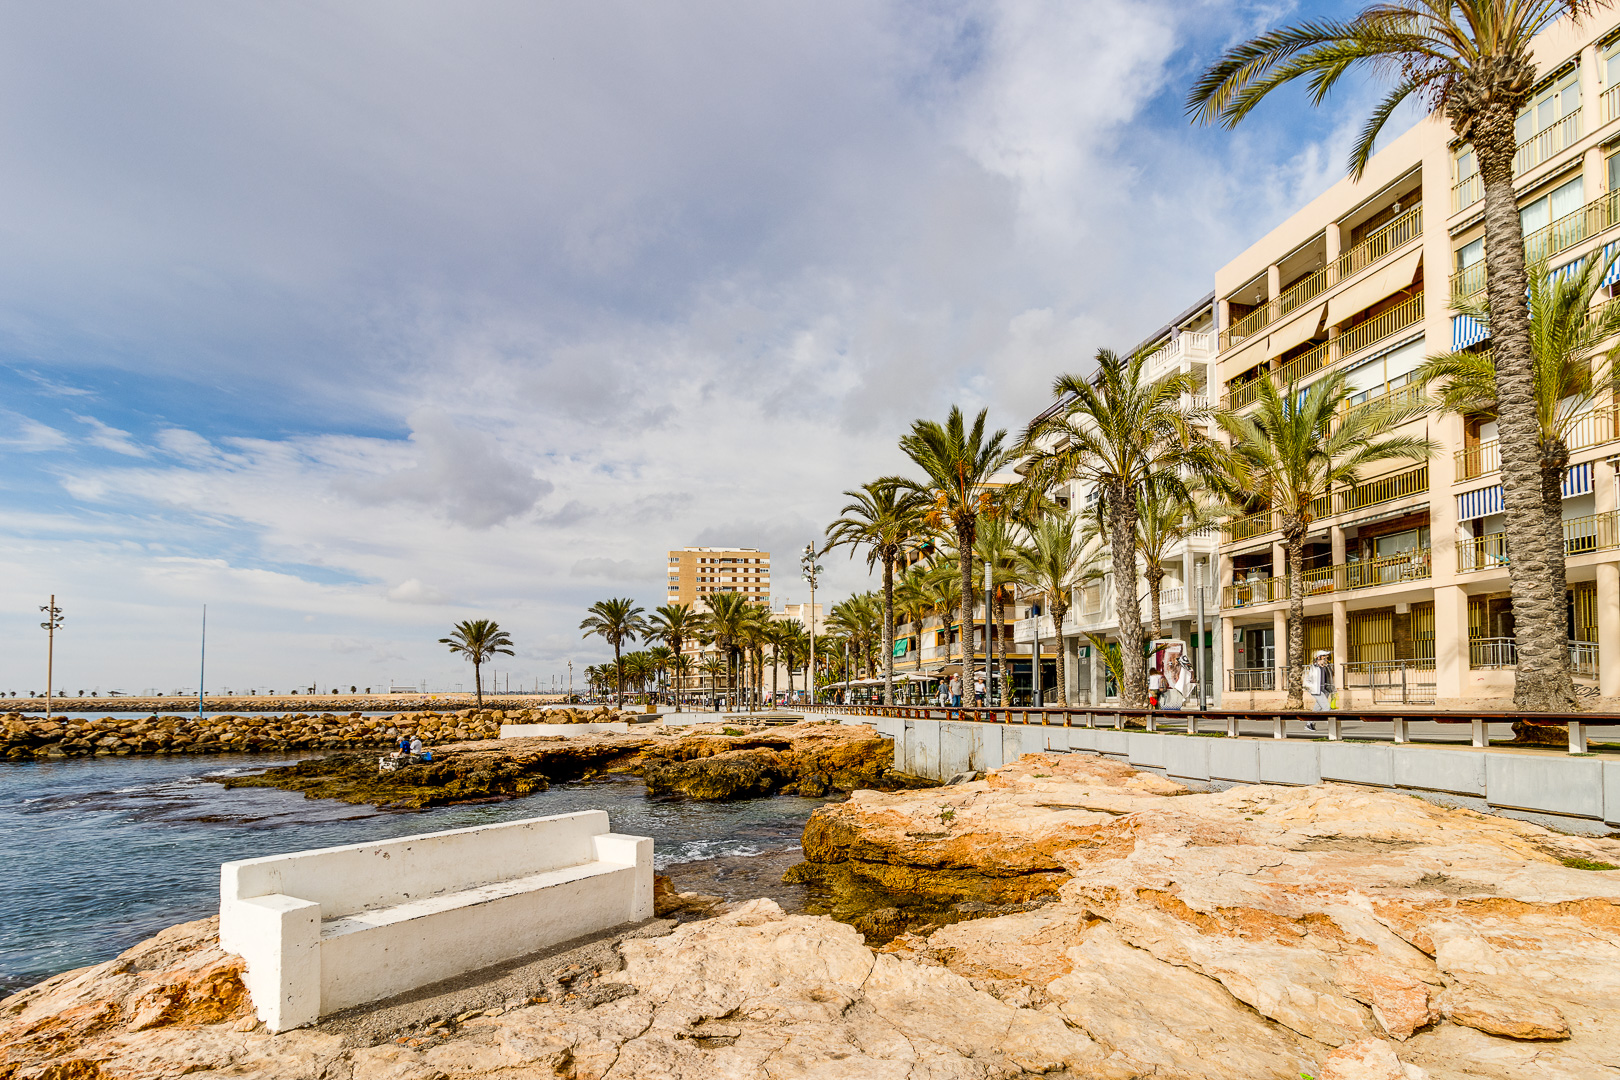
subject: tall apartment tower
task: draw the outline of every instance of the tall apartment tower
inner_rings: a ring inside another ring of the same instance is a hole
[[[753,548],[688,547],[669,551],[667,603],[695,604],[718,592],[736,592],[755,603],[768,604],[770,599],[770,553]]]

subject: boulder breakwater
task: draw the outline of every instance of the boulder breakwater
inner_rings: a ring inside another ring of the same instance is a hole
[[[143,717],[51,717],[10,713],[0,717],[0,758],[14,761],[95,755],[168,754],[310,750],[352,750],[388,748],[403,734],[419,735],[428,745],[498,738],[502,723],[579,723],[646,718],[600,706],[590,710],[477,710],[396,712],[388,715],[367,715],[361,712],[300,712],[275,715],[151,715]]]

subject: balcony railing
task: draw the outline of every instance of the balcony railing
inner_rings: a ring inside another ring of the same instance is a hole
[[[1183,586],[1176,587],[1162,589],[1160,595],[1161,608],[1166,609],[1179,608],[1186,604],[1190,610],[1197,602],[1199,589],[1190,590]],[[1214,589],[1206,587],[1202,590],[1206,610],[1214,610]]]
[[[1225,542],[1230,543],[1241,541],[1276,530],[1279,526],[1274,513],[1268,509],[1227,523],[1222,528]]]
[[[1339,512],[1343,513],[1425,492],[1429,489],[1428,465],[1426,463],[1405,472],[1383,477],[1339,493]]]
[[[1419,548],[1390,556],[1304,570],[1302,574],[1303,592],[1307,598],[1328,593],[1350,591],[1426,579],[1431,576],[1432,558],[1430,549]],[[1222,593],[1225,606],[1235,608],[1288,600],[1291,595],[1290,579],[1286,576],[1233,584]]]
[[[1342,409],[1346,415],[1367,407],[1384,407],[1398,411],[1426,404],[1426,390],[1422,383],[1408,382],[1394,386],[1386,383],[1378,393],[1371,394],[1362,401],[1346,404]]]
[[[1499,532],[1475,538],[1457,540],[1456,547],[1458,573],[1464,573],[1505,567],[1508,562],[1506,534]]]
[[[1600,96],[1602,122],[1606,123],[1620,116],[1620,83],[1604,90]]]
[[[1514,162],[1514,174],[1517,176],[1547,161],[1579,141],[1582,135],[1581,109],[1577,109],[1518,145]],[[1479,200],[1483,193],[1481,174],[1477,171],[1453,186],[1453,212],[1458,212]]]
[[[1567,519],[1563,523],[1564,552],[1567,557],[1620,547],[1620,510]],[[1509,564],[1509,545],[1506,532],[1499,532],[1457,542],[1458,572],[1466,572],[1503,568]]]
[[[1473,479],[1500,470],[1500,445],[1498,440],[1490,440],[1454,451],[1455,481],[1460,482]]]
[[[1595,678],[1599,676],[1599,645],[1595,642],[1577,641],[1571,640],[1569,644],[1570,660],[1571,668],[1574,674]]]
[[[1184,358],[1207,358],[1213,354],[1215,335],[1205,332],[1183,331],[1173,340],[1151,353],[1144,361],[1144,376],[1150,383],[1178,367]]]
[[[1603,195],[1575,211],[1524,237],[1527,263],[1551,258],[1620,223],[1620,189]],[[1485,263],[1481,260],[1451,275],[1451,286],[1454,302],[1482,294],[1486,286]]]
[[[1424,315],[1424,294],[1420,292],[1397,306],[1346,330],[1335,339],[1323,343],[1272,371],[1270,376],[1276,386],[1284,386],[1291,380],[1301,379],[1379,342],[1421,321]],[[1228,409],[1241,409],[1254,401],[1259,395],[1260,379],[1230,387],[1224,403]]]
[[[1279,296],[1250,312],[1220,334],[1219,345],[1223,351],[1253,335],[1345,280],[1349,279],[1420,236],[1422,231],[1422,207],[1418,206],[1394,219],[1332,262],[1286,289]]]

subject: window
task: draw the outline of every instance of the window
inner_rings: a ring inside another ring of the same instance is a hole
[[[1599,66],[1601,76],[1605,87],[1611,87],[1620,83],[1620,40],[1608,45],[1603,54],[1603,59]]]
[[[1583,177],[1578,176],[1520,209],[1522,231],[1526,237],[1579,210],[1584,203]]]
[[[1579,111],[1579,67],[1574,67],[1538,93],[1527,108],[1518,117],[1516,123],[1516,140],[1522,143],[1574,113]]]
[[[1607,189],[1611,191],[1620,190],[1620,152],[1610,156],[1607,160]]]
[[[1471,146],[1464,146],[1457,154],[1454,160],[1455,183],[1460,185],[1475,175],[1477,171],[1477,164],[1473,150]]]

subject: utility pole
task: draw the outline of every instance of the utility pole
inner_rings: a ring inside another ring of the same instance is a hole
[[[572,695],[572,663],[571,659],[567,659],[568,679],[568,695],[570,702]]]
[[[1034,702],[1036,707],[1044,707],[1044,690],[1041,673],[1042,638],[1040,628],[1040,618],[1045,614],[1044,610],[1033,618],[1034,634],[1032,676],[1033,674]],[[1041,597],[1041,609],[1047,606],[1045,593]]]
[[[61,610],[56,606],[54,594],[51,594],[49,604],[39,609],[47,614],[47,620],[39,625],[48,630],[48,647],[46,705],[46,720],[50,719],[52,712],[52,701],[54,677],[54,631],[61,626],[63,619]]]
[[[1204,595],[1203,581],[1208,565],[1208,559],[1197,565],[1196,575],[1197,579],[1196,607],[1197,615],[1196,634],[1197,638],[1194,651],[1195,667],[1194,677],[1197,682],[1199,691],[1199,707],[1201,711],[1207,709],[1206,683],[1208,666],[1204,650],[1205,628]]]
[[[809,661],[807,671],[807,678],[811,706],[816,705],[815,658],[815,635],[816,631],[815,592],[819,577],[824,568],[816,562],[815,545],[811,543],[806,545],[801,559],[802,575],[809,584],[810,592],[810,602],[808,619],[810,635]]]
[[[206,662],[206,604],[204,604],[202,614],[202,625],[200,663],[198,701],[198,718],[202,717],[204,709],[203,703]]]

